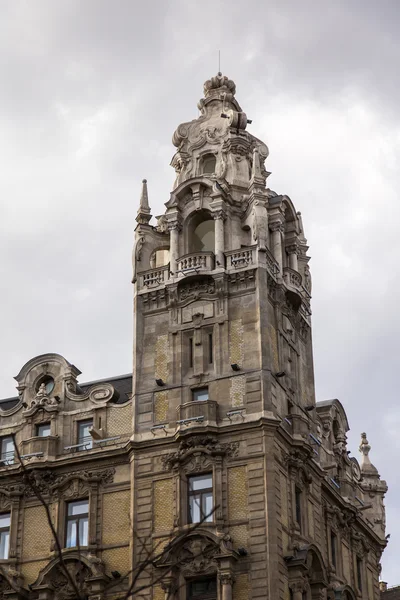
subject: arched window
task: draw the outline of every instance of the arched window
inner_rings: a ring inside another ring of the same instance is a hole
[[[191,241],[192,251],[195,252],[209,251],[214,252],[215,250],[215,223],[214,219],[207,219],[200,222],[195,228],[193,232],[193,237]]]
[[[205,174],[211,174],[215,173],[216,163],[216,159],[215,155],[211,154],[207,154],[203,157],[202,162],[202,173]]]

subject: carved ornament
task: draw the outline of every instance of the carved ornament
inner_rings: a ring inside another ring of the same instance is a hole
[[[91,484],[96,483],[102,485],[113,482],[115,472],[115,468],[111,467],[109,468],[94,470],[79,470],[56,475],[53,470],[42,470],[34,469],[24,474],[25,484],[23,491],[25,496],[35,496],[34,489],[38,490],[41,494],[53,496],[61,495],[67,498],[72,498],[82,496],[87,494]]]
[[[225,456],[232,457],[237,456],[239,451],[239,442],[219,443],[217,438],[212,436],[194,436],[180,442],[177,452],[164,454],[161,458],[164,470],[171,470],[182,466],[186,472],[192,471],[197,472],[203,470],[211,465],[216,458]]]

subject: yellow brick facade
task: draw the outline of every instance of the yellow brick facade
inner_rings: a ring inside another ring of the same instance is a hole
[[[103,494],[103,515],[102,522],[108,525],[102,529],[102,541],[104,545],[112,545],[127,542],[128,544],[132,534],[132,529],[130,521],[130,490],[107,493]]]
[[[228,469],[228,512],[230,520],[248,519],[248,487],[247,470],[245,466],[239,466],[237,467],[232,467]]]
[[[153,485],[154,510],[153,523],[154,532],[160,532],[164,531],[169,532],[173,527],[173,510],[174,506],[173,487],[173,478],[164,479],[155,481]]]

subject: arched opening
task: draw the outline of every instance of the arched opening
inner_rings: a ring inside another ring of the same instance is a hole
[[[150,268],[160,268],[169,264],[170,258],[170,254],[169,249],[165,248],[163,249],[158,249],[153,252],[150,257]]]
[[[200,210],[195,212],[190,218],[187,229],[187,253],[202,252],[215,252],[215,222],[208,211],[204,210]]]
[[[215,173],[216,163],[216,159],[215,155],[211,154],[207,154],[203,157],[202,162],[202,167],[201,172],[204,174],[213,174]]]
[[[192,246],[194,252],[203,251],[208,251],[215,252],[215,221],[212,219],[206,219],[197,225],[193,232]]]

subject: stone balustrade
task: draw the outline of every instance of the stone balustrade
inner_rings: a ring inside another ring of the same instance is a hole
[[[210,271],[214,269],[215,259],[213,252],[198,252],[184,255],[177,260],[177,270],[178,274],[184,274],[191,271],[195,272],[204,271]]]
[[[303,286],[302,285],[302,278],[300,274],[296,271],[286,266],[283,271],[283,278],[285,283],[288,287],[293,288],[297,290],[302,291]]]
[[[169,274],[169,265],[149,270],[143,272],[139,274],[140,286],[142,288],[146,288],[155,287],[164,283],[168,280]]]
[[[257,260],[257,246],[252,246],[229,251],[224,253],[226,260],[226,266],[227,270],[243,268],[251,265],[255,265]]]

